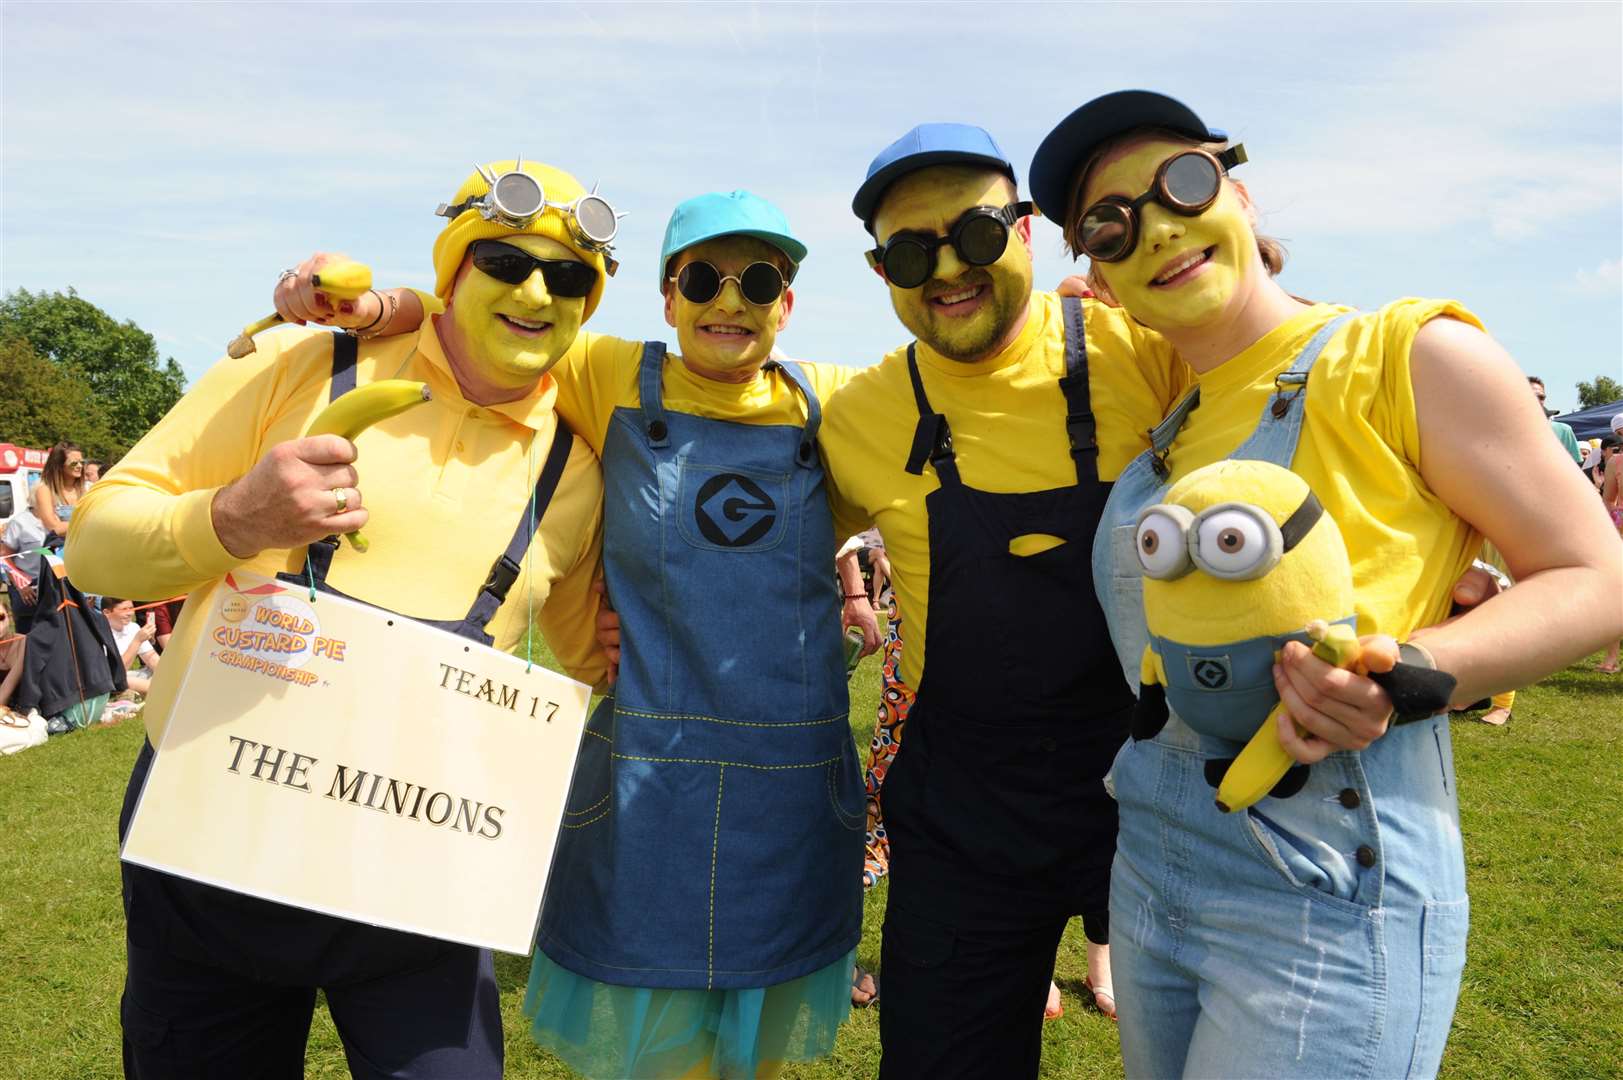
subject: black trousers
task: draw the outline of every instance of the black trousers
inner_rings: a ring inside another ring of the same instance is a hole
[[[1041,1052],[1044,1007],[1058,947],[1067,919],[1061,916],[1027,926],[950,925],[891,903],[887,908],[882,941],[881,1080],[1014,1080],[1037,1077]]]
[[[503,1061],[500,1003],[490,951],[369,926],[261,900],[125,863],[122,870],[128,964],[121,1010],[124,1070],[130,1080],[296,1080],[304,1075],[304,1055],[318,987],[324,992],[353,1076],[365,1080],[501,1080]],[[154,753],[147,744],[136,761],[120,821],[120,838],[125,835]]]
[[[129,1080],[298,1080],[305,1075],[304,1057],[316,996],[315,986],[287,986],[258,981],[225,968],[206,965],[130,942],[125,990],[121,1003],[124,1072]],[[427,968],[324,989],[327,1004],[343,1043],[351,1075],[362,1080],[501,1078],[503,1061],[500,1008],[490,951],[456,947]]]

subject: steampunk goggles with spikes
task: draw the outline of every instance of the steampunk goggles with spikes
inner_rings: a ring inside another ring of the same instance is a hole
[[[486,192],[453,205],[441,204],[435,213],[452,220],[469,209],[477,210],[483,218],[513,229],[524,229],[549,208],[559,211],[576,242],[585,249],[596,252],[609,252],[617,232],[619,219],[625,215],[619,212],[593,187],[592,191],[566,204],[549,201],[540,180],[523,170],[521,158],[511,171],[496,175],[482,166],[474,167],[489,186]]]

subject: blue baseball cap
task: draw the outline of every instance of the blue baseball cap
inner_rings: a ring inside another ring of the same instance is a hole
[[[917,126],[880,152],[869,165],[866,178],[853,197],[852,210],[870,232],[877,206],[885,190],[904,175],[929,166],[954,163],[983,165],[1000,171],[1014,182],[1015,168],[988,132],[978,126],[956,123],[925,123]]]
[[[673,211],[665,231],[660,260],[661,287],[672,257],[694,245],[723,236],[740,235],[755,237],[783,251],[796,269],[807,255],[807,247],[792,235],[786,217],[780,209],[766,199],[745,190],[735,190],[727,193],[707,193],[680,202]]]
[[[1227,142],[1227,133],[1207,125],[1192,109],[1170,96],[1147,90],[1124,90],[1097,97],[1071,112],[1044,139],[1034,155],[1029,174],[1030,194],[1044,217],[1063,224],[1075,172],[1099,144],[1140,127],[1160,127],[1199,141]]]

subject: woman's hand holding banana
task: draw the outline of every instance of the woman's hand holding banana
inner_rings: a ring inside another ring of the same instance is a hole
[[[282,275],[277,282],[273,295],[276,312],[283,320],[301,325],[312,323],[353,330],[371,326],[379,321],[383,313],[383,299],[370,288],[370,274],[367,275],[367,289],[357,296],[346,298],[349,288],[337,294],[321,288],[321,273],[324,267],[344,267],[356,265],[341,254],[317,253]]]

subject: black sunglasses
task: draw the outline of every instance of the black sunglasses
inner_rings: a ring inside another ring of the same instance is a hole
[[[1150,188],[1135,199],[1108,195],[1083,212],[1078,231],[1079,244],[1083,253],[1099,263],[1124,260],[1137,246],[1139,220],[1143,207],[1153,201],[1182,216],[1197,216],[1213,204],[1221,189],[1221,180],[1228,170],[1248,160],[1242,145],[1237,144],[1215,155],[1201,149],[1186,150],[1166,159],[1158,168]]]
[[[1009,229],[1018,219],[1034,214],[1034,203],[1022,200],[999,208],[984,206],[971,207],[953,224],[946,236],[936,237],[908,233],[898,235],[866,253],[870,267],[883,268],[887,281],[901,288],[914,288],[923,285],[935,272],[940,247],[950,244],[961,261],[972,266],[985,266],[996,262],[1006,250]]]
[[[770,306],[782,296],[789,283],[778,266],[766,261],[758,261],[746,266],[740,274],[723,276],[715,266],[706,261],[696,260],[685,264],[674,278],[668,279],[674,282],[681,295],[691,303],[704,304],[711,302],[718,296],[727,280],[737,282],[743,298],[754,306]]]
[[[525,283],[536,270],[540,270],[547,289],[554,297],[577,298],[588,296],[597,281],[597,271],[592,267],[577,261],[541,259],[509,243],[488,239],[476,241],[469,246],[470,259],[476,269],[500,282],[516,286]]]

